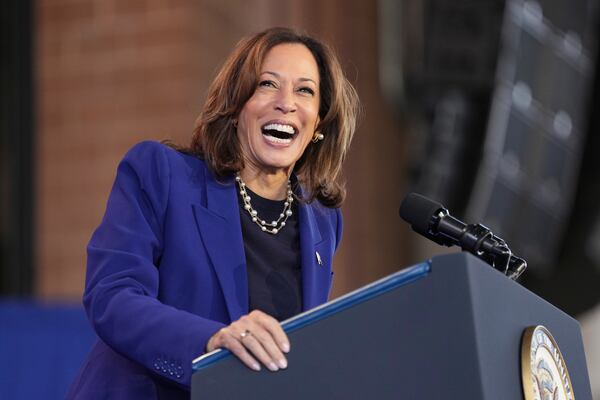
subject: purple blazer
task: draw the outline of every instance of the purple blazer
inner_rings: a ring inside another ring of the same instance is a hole
[[[131,149],[120,163],[104,217],[89,243],[86,282],[83,302],[88,316],[99,338],[83,365],[66,398],[97,399],[148,399],[189,397],[192,360],[203,353],[210,337],[220,329],[248,312],[248,289],[245,258],[236,187],[233,177],[217,181],[204,162],[196,157],[183,154],[156,142],[142,142]],[[326,208],[316,201],[310,204],[299,204],[299,220],[303,298],[303,310],[308,310],[327,301],[332,281],[331,261],[341,238],[342,220],[339,209]],[[317,251],[323,264],[317,262]]]

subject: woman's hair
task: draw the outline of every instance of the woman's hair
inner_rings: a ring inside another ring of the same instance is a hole
[[[205,104],[196,124],[189,152],[202,157],[218,177],[244,169],[244,161],[236,129],[236,121],[243,107],[254,93],[258,84],[261,66],[269,50],[278,44],[295,43],[302,44],[310,50],[317,63],[320,77],[320,102],[318,131],[324,135],[324,139],[316,143],[309,143],[304,153],[294,166],[294,170],[305,191],[304,201],[310,202],[317,198],[324,206],[339,207],[345,198],[345,188],[341,180],[341,168],[355,130],[359,104],[356,92],[345,76],[335,54],[330,47],[311,37],[286,28],[271,28],[247,38],[238,43],[210,86]]]

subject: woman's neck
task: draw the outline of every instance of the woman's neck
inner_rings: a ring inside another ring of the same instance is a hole
[[[287,196],[287,184],[289,177],[285,172],[281,171],[277,173],[267,173],[263,171],[256,171],[246,168],[240,172],[240,176],[244,183],[251,191],[264,198],[272,200],[284,200]]]

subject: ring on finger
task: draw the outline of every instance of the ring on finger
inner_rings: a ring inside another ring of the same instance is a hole
[[[251,334],[250,330],[247,329],[245,330],[244,331],[240,333],[240,336],[242,340],[247,337],[251,335]]]

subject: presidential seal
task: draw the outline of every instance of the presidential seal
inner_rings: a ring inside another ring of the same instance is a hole
[[[524,332],[521,349],[521,362],[522,382],[525,400],[575,400],[569,375],[562,355],[553,337],[545,327],[539,325],[527,328]]]

